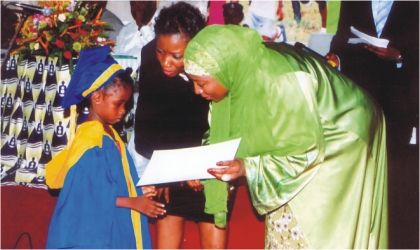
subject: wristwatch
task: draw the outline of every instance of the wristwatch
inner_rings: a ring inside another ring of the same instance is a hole
[[[401,53],[396,60],[397,63],[402,63],[402,59],[403,60]]]
[[[403,59],[401,53],[396,60],[396,62],[397,68],[401,68],[402,66]]]

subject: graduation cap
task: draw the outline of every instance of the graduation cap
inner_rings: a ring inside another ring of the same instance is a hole
[[[66,109],[72,105],[77,104],[84,100],[85,98],[89,98],[92,93],[102,88],[110,82],[119,74],[125,72],[124,68],[114,59],[109,55],[110,51],[110,45],[106,45],[97,48],[82,50],[75,68],[61,103],[62,108]]]

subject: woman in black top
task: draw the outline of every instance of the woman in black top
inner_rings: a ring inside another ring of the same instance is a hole
[[[191,5],[183,2],[179,2],[161,10],[156,20],[155,28],[156,38],[143,47],[141,55],[142,62],[140,69],[139,94],[136,111],[135,124],[135,149],[143,157],[150,159],[154,150],[172,149],[197,146],[201,145],[204,134],[208,129],[208,118],[209,102],[194,94],[193,84],[184,76],[183,54],[188,42],[206,25],[205,21],[199,10]],[[187,181],[188,185],[176,183],[161,186],[158,200],[165,204],[166,215],[156,221],[157,248],[180,248],[182,243],[185,219],[198,222],[201,246],[203,248],[227,248],[227,241],[228,229],[217,228],[214,224],[213,215],[204,213],[205,198],[202,190],[203,186],[197,181]],[[230,201],[230,211],[233,205]]]

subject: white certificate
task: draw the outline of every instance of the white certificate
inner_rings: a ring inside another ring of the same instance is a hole
[[[216,178],[207,172],[207,169],[212,168],[217,168],[216,163],[220,161],[233,160],[239,145],[241,138],[234,140],[203,146],[179,149],[167,150],[155,150],[147,167],[137,185],[138,186],[149,185],[199,179],[209,179]]]
[[[352,33],[358,37],[360,38],[358,39],[350,38],[348,42],[349,43],[362,43],[371,44],[377,47],[383,48],[387,48],[387,46],[389,42],[389,40],[385,39],[381,39],[374,37],[368,35],[362,32],[361,32],[352,26],[351,25],[350,29]]]

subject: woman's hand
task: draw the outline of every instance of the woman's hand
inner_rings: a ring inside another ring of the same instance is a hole
[[[223,168],[212,168],[208,169],[208,173],[209,173],[214,176],[218,179],[224,181],[228,181],[235,180],[240,177],[245,175],[246,173],[244,160],[240,158],[235,158],[234,160],[230,161],[221,161],[216,163],[216,165],[221,167],[223,166],[227,166]]]
[[[148,194],[150,199],[154,198],[152,197],[155,196],[157,195],[157,191],[155,187],[156,186],[143,186],[141,187],[143,194],[149,193]]]
[[[324,57],[327,59],[327,63],[336,68],[340,67],[339,66],[339,62],[338,58],[335,54],[329,53]]]
[[[158,188],[157,191],[157,195],[159,199],[162,195],[163,193],[166,203],[169,203],[169,187],[161,187],[163,188]]]
[[[186,181],[189,186],[196,192],[201,191],[205,188],[204,187],[201,183],[200,180],[188,180],[190,181]]]

